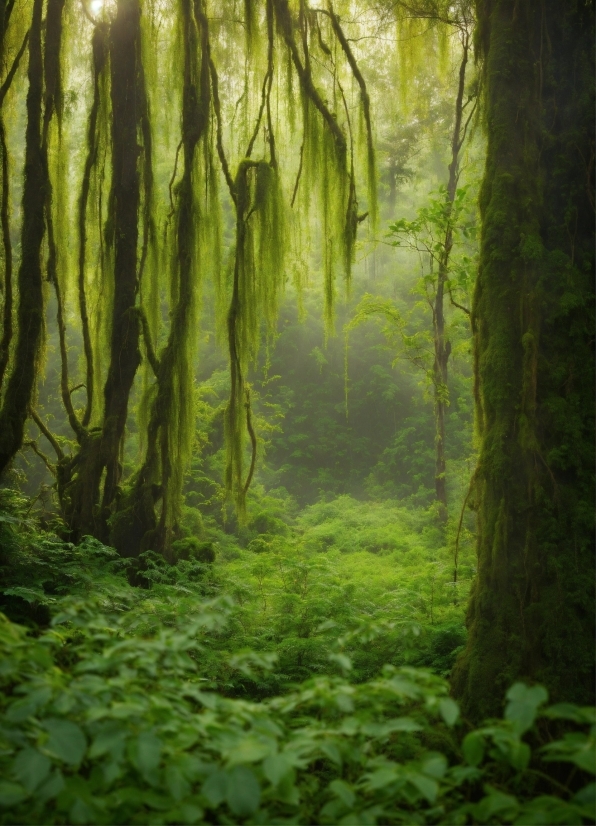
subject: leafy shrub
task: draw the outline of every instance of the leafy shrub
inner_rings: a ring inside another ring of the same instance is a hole
[[[184,630],[161,628],[154,635],[139,637],[113,618],[100,615],[97,605],[71,600],[54,620],[52,629],[36,640],[4,618],[0,625],[1,680],[0,719],[0,803],[3,823],[227,823],[315,822],[320,823],[582,823],[593,817],[594,787],[584,783],[594,766],[594,710],[565,705],[545,708],[546,690],[517,683],[508,693],[504,719],[463,734],[456,703],[448,697],[448,684],[426,671],[386,667],[379,678],[356,686],[342,678],[312,678],[292,693],[257,704],[225,698],[208,690],[202,655],[204,638],[226,623],[230,605],[225,600],[201,606]],[[542,785],[558,787],[540,767],[553,760],[567,763],[585,780],[578,792],[566,791],[564,797],[543,793]],[[532,733],[541,719],[566,721],[570,727],[563,737],[531,752]],[[229,661],[231,669],[268,668],[267,660],[249,654]],[[445,749],[430,751],[424,741],[442,730]]]
[[[172,549],[177,560],[186,560],[193,559],[203,563],[214,563],[216,555],[213,542],[206,542],[198,540],[196,537],[191,536],[183,539],[175,540],[172,544]]]
[[[518,684],[508,692],[504,718],[473,730],[462,721],[443,677],[403,663],[425,664],[438,673],[447,671],[463,638],[462,605],[454,603],[452,591],[440,589],[441,568],[421,514],[404,514],[403,547],[372,559],[364,541],[396,516],[392,504],[370,511],[348,498],[315,506],[297,519],[297,531],[287,536],[260,535],[260,551],[242,550],[231,535],[217,534],[220,550],[214,564],[193,558],[209,548],[192,536],[179,540],[177,566],[148,550],[140,559],[145,589],[129,587],[125,574],[132,564],[91,538],[76,547],[42,530],[29,518],[26,503],[13,496],[0,522],[3,583],[0,596],[4,610],[30,627],[29,631],[0,615],[0,822],[5,823],[510,823],[584,823],[592,818],[595,785],[587,782],[594,769],[594,710],[562,705],[546,708],[546,691]],[[342,544],[350,531],[358,535],[348,554],[336,546],[323,555],[309,546],[310,532],[327,525]]]

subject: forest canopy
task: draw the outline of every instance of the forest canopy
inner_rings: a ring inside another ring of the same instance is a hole
[[[594,3],[590,0],[142,0],[0,0],[0,682],[0,821],[8,823],[307,823],[594,823],[594,109]]]

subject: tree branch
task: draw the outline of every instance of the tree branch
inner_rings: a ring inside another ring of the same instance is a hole
[[[41,432],[51,444],[57,456],[58,460],[64,459],[64,454],[56,438],[45,424],[37,412],[32,408],[30,408],[30,413],[31,417]]]
[[[27,31],[25,35],[21,46],[14,60],[10,70],[4,82],[0,88],[0,105],[1,107],[7,93],[9,90],[19,65],[22,56],[26,48],[29,36],[29,31]]]
[[[56,467],[49,459],[39,448],[35,440],[24,440],[23,446],[30,447],[36,454],[44,463],[49,471],[56,477]]]

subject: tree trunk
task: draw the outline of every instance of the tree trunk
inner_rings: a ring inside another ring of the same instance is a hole
[[[44,212],[46,181],[41,147],[43,87],[42,27],[43,0],[34,0],[29,40],[28,94],[26,107],[27,115],[24,180],[22,205],[21,260],[18,276],[17,337],[11,374],[8,381],[0,415],[0,474],[4,471],[22,445],[25,424],[36,380],[36,366],[42,340],[44,308],[41,255],[44,232]]]
[[[141,126],[143,101],[139,100],[138,89],[141,55],[140,28],[140,10],[138,0],[119,0],[117,15],[111,30],[110,52],[112,115],[112,189],[111,193],[114,255],[114,299],[110,348],[110,362],[104,390],[104,422],[102,438],[102,464],[107,468],[102,503],[104,513],[113,501],[121,475],[119,454],[127,418],[129,397],[135,375],[141,360],[139,345],[140,323],[135,307],[139,283],[137,257],[139,232],[140,182],[139,159],[142,149],[137,142]]]
[[[479,38],[485,73],[485,114],[488,136],[487,160],[480,201],[482,224],[480,264],[473,309],[478,425],[482,442],[475,487],[478,507],[478,569],[468,613],[469,639],[453,673],[453,690],[471,720],[499,712],[505,689],[518,678],[545,683],[553,698],[591,704],[594,697],[594,564],[593,404],[594,398],[593,307],[594,223],[593,198],[593,7],[579,0],[478,0]]]
[[[446,203],[447,221],[440,259],[433,318],[434,326],[434,346],[435,356],[433,372],[435,425],[435,488],[436,498],[439,508],[438,518],[441,525],[445,525],[448,518],[446,480],[445,435],[445,416],[448,403],[448,363],[451,350],[451,345],[445,334],[445,313],[444,308],[446,283],[449,276],[449,266],[453,243],[452,210],[456,195],[459,172],[460,153],[465,135],[463,127],[463,103],[466,75],[469,53],[469,33],[467,29],[463,29],[461,34],[463,51],[460,65],[455,107]]]
[[[112,542],[123,556],[135,557],[148,548],[161,553],[171,560],[171,546],[181,492],[184,455],[183,445],[194,433],[194,416],[183,408],[192,404],[192,348],[188,346],[196,305],[196,285],[199,275],[195,249],[200,215],[195,207],[194,176],[197,148],[208,127],[210,107],[209,47],[207,21],[199,2],[188,0],[182,0],[184,66],[182,124],[183,173],[178,187],[175,218],[176,268],[177,301],[172,310],[168,339],[158,362],[154,355],[151,359],[156,373],[156,394],[151,406],[147,435],[147,449],[143,463],[129,492],[122,498],[118,512],[112,522]],[[161,513],[157,515],[155,505],[161,498]],[[152,344],[146,339],[146,347],[152,349]]]
[[[109,213],[106,229],[106,243],[112,249],[114,290],[111,324],[110,359],[104,390],[104,418],[101,430],[85,430],[81,436],[81,448],[71,464],[72,481],[64,485],[64,509],[73,540],[89,533],[108,542],[109,536],[108,521],[121,477],[120,453],[125,430],[130,392],[141,359],[139,341],[141,327],[136,302],[139,284],[138,248],[139,244],[139,213],[141,198],[140,158],[143,148],[139,144],[146,107],[146,98],[142,78],[140,8],[138,0],[118,0],[116,15],[111,24],[109,38],[112,126],[111,132],[112,154],[112,176]]]

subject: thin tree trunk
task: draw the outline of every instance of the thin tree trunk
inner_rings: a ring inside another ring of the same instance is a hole
[[[9,361],[11,344],[14,331],[13,326],[13,261],[12,244],[10,230],[10,168],[5,126],[2,115],[2,106],[3,100],[0,100],[0,143],[2,186],[0,205],[0,222],[1,226],[4,270],[2,283],[3,293],[2,328],[0,339],[0,389],[1,391]],[[4,61],[6,33],[12,7],[6,0],[0,0],[0,62]],[[17,61],[20,61],[21,51],[17,56]]]
[[[434,326],[434,343],[435,357],[433,370],[434,382],[435,438],[435,485],[436,499],[439,505],[439,522],[444,525],[448,519],[446,480],[445,438],[445,417],[448,400],[448,361],[452,347],[445,334],[445,288],[449,273],[450,258],[453,245],[453,228],[451,214],[456,195],[459,172],[460,153],[462,145],[463,104],[467,66],[469,54],[469,34],[466,29],[462,34],[462,59],[460,64],[454,123],[451,146],[451,157],[447,190],[447,222],[439,265],[433,320]]]
[[[42,24],[43,0],[34,0],[29,42],[28,90],[26,107],[27,115],[24,180],[22,205],[21,260],[18,277],[17,337],[11,374],[8,381],[0,415],[0,474],[4,471],[22,445],[25,425],[35,385],[37,360],[42,340],[44,307],[42,280],[41,252],[44,235],[44,207],[47,181],[44,169],[41,144],[43,91]]]

